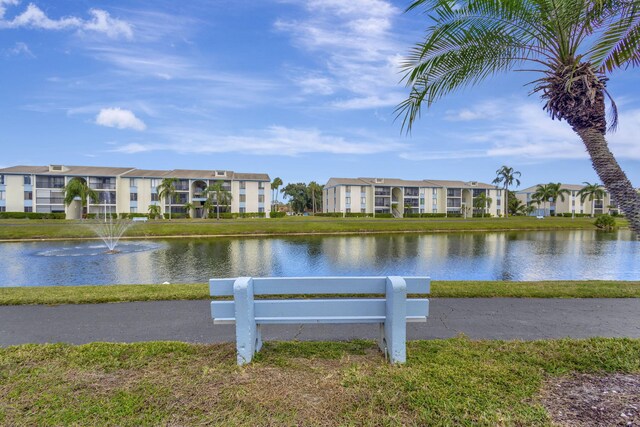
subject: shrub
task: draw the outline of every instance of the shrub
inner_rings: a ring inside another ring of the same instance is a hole
[[[444,213],[405,213],[404,216],[406,218],[441,218],[446,216],[446,214]]]
[[[66,213],[50,213],[28,212],[0,212],[0,219],[66,219]]]
[[[615,227],[616,223],[615,218],[610,215],[606,214],[602,215],[599,215],[596,219],[594,223],[595,226],[599,229],[605,231],[612,231]]]
[[[171,218],[172,219],[184,219],[188,216],[184,213],[172,213]],[[169,219],[169,213],[164,213],[164,217],[165,219]]]
[[[286,212],[283,212],[277,211],[275,212],[270,212],[270,218],[282,218],[286,216]]]
[[[89,219],[104,218],[106,214],[102,213],[98,214],[94,213],[90,213],[85,215],[86,218]],[[106,215],[110,216],[112,219],[116,219],[118,218],[118,214],[116,213],[111,213]]]

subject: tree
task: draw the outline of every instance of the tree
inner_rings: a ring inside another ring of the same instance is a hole
[[[231,192],[227,190],[222,180],[217,180],[212,184],[206,187],[203,192],[209,200],[211,197],[216,206],[216,219],[219,220],[220,218],[220,204],[228,206],[232,198]]]
[[[536,191],[531,195],[532,199],[538,204],[543,203],[544,211],[546,214],[546,203],[551,200],[553,195],[553,191],[548,184],[541,184],[536,187]]]
[[[509,213],[512,215],[527,215],[531,213],[535,209],[532,205],[528,205],[519,199],[511,192],[511,196],[509,204]]]
[[[202,218],[207,218],[211,209],[213,206],[213,204],[210,198],[207,197],[203,204],[203,213]]]
[[[279,187],[283,185],[283,181],[279,177],[275,177],[277,178],[274,178],[271,184],[272,196],[272,211],[273,209],[273,205],[274,207],[277,202],[278,196],[278,191]]]
[[[318,207],[321,212],[322,210],[322,194],[324,186],[319,184],[312,180],[307,187],[310,194],[310,198],[312,211],[315,215]]]
[[[98,193],[94,190],[90,188],[86,180],[80,177],[74,177],[63,187],[65,205],[70,206],[76,197],[80,198],[82,206],[82,215],[86,215],[86,209],[89,198],[95,201],[98,201],[99,197]]]
[[[186,218],[190,218],[191,214],[190,216],[191,210],[195,207],[193,203],[188,202],[183,205],[185,209],[185,214]]]
[[[557,202],[559,198],[563,202],[565,199],[564,194],[570,194],[569,190],[561,188],[563,184],[559,183],[549,183],[548,186],[551,196],[552,201],[556,207],[555,211],[557,211]]]
[[[302,213],[307,209],[311,207],[311,199],[309,190],[305,183],[290,183],[281,189],[281,192],[288,197],[289,197],[291,205],[292,210],[297,213]]]
[[[476,209],[482,210],[482,216],[483,218],[486,211],[489,207],[490,207],[492,202],[492,198],[488,197],[486,193],[482,192],[477,196],[473,199],[473,204]]]
[[[592,184],[588,182],[584,182],[585,186],[576,194],[580,196],[581,204],[588,198],[592,202],[591,217],[595,216],[594,215],[595,207],[595,200],[603,200],[605,196],[605,190],[600,184],[596,183]]]
[[[504,207],[505,217],[506,219],[508,217],[509,195],[509,187],[515,184],[517,188],[520,184],[519,177],[521,177],[521,172],[513,170],[514,168],[504,165],[496,171],[496,177],[492,182],[497,186],[501,184],[506,198]]]
[[[605,136],[607,132],[606,107],[608,73],[640,65],[640,0],[515,0],[503,1],[481,0],[472,1],[416,0],[409,6],[409,10],[426,7],[433,24],[426,33],[425,40],[415,46],[405,64],[405,81],[411,89],[409,97],[398,106],[398,116],[404,116],[403,127],[410,131],[424,103],[428,106],[449,93],[464,87],[477,84],[491,76],[530,64],[537,69],[525,71],[538,74],[533,89],[545,102],[543,109],[554,119],[565,120],[582,140],[590,156],[593,167],[609,192],[629,218],[630,227],[640,236],[640,198],[609,149]],[[612,101],[610,129],[615,129],[617,122],[617,108]]]
[[[151,204],[153,205],[149,205],[148,210],[150,219],[154,219],[158,218],[161,214],[161,208],[160,206],[156,204]]]
[[[169,220],[171,220],[171,200],[176,193],[176,184],[179,180],[176,178],[164,178],[161,182],[157,189],[159,198],[165,200],[165,205],[169,204]]]

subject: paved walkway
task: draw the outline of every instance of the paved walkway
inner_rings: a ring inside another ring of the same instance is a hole
[[[582,338],[597,336],[640,338],[640,299],[552,299],[479,298],[475,299],[432,299],[431,314],[427,323],[408,324],[408,339],[427,339],[452,337],[462,333],[473,339],[521,339],[526,340],[569,337]],[[114,342],[129,342],[159,340],[173,340],[204,343],[234,341],[234,325],[212,325],[208,301],[160,301],[155,302],[46,306],[0,306],[0,346],[28,343],[65,342],[77,344],[99,341]],[[377,333],[376,325],[266,325],[263,330],[265,340],[342,340],[358,338],[375,338]]]

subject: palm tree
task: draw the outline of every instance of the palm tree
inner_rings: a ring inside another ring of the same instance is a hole
[[[515,184],[517,188],[520,184],[520,180],[517,178],[521,177],[521,172],[513,170],[515,169],[504,165],[496,171],[496,177],[493,181],[493,184],[497,186],[501,183],[504,190],[505,198],[505,207],[504,205],[505,218],[509,217],[508,216],[509,196],[509,187]]]
[[[151,204],[153,205],[149,205],[148,210],[150,219],[155,219],[161,215],[161,208],[160,206],[156,204]]]
[[[99,199],[98,193],[94,190],[90,188],[86,180],[80,177],[73,177],[63,188],[65,205],[69,207],[76,197],[80,198],[82,206],[82,217],[86,214],[85,209],[86,211],[87,203],[89,198],[95,201]]]
[[[536,191],[531,195],[531,196],[534,201],[539,205],[541,202],[544,203],[544,213],[546,214],[547,210],[546,209],[546,203],[553,198],[553,189],[547,184],[541,184],[537,186]]]
[[[492,198],[488,197],[484,191],[477,196],[473,199],[473,204],[476,209],[481,209],[482,211],[482,217],[484,217],[484,215],[487,209],[490,208],[492,202]]]
[[[209,200],[213,196],[214,201],[216,206],[216,219],[219,220],[220,208],[220,204],[227,205],[230,203],[232,197],[230,192],[226,189],[224,185],[224,181],[218,180],[213,183],[205,188],[203,192]]]
[[[404,116],[403,125],[409,131],[419,115],[423,101],[427,106],[456,89],[480,83],[490,76],[509,71],[526,64],[533,64],[536,69],[527,71],[539,74],[533,89],[545,102],[544,109],[554,119],[565,120],[580,137],[590,155],[593,167],[609,192],[629,218],[630,227],[640,236],[640,198],[610,151],[606,142],[607,123],[605,111],[608,75],[612,71],[640,65],[640,0],[518,0],[500,1],[484,0],[453,2],[449,0],[415,0],[408,10],[424,6],[433,22],[424,41],[416,45],[405,64],[405,82],[412,88],[409,97],[398,106],[398,114]],[[617,122],[617,109],[612,101],[610,129],[615,129]]]
[[[171,220],[171,200],[176,193],[176,183],[178,182],[178,178],[164,178],[161,182],[157,189],[159,197],[165,201],[165,205],[169,204],[169,220]]]
[[[557,210],[557,203],[558,199],[565,201],[564,194],[570,194],[570,191],[567,189],[563,189],[561,183],[549,183],[548,185],[551,195],[552,202],[556,205],[556,209],[553,211],[556,212]]]
[[[271,184],[272,196],[272,211],[275,206],[274,199],[277,204],[278,194],[278,188],[283,185],[283,181],[278,177],[276,177]],[[274,196],[275,193],[275,198]]]
[[[585,186],[576,194],[580,196],[581,204],[588,198],[592,202],[591,217],[595,216],[594,215],[595,207],[595,200],[603,200],[605,196],[605,190],[600,184],[596,183],[592,184],[588,182],[584,182]]]
[[[190,218],[191,216],[190,214],[192,209],[195,207],[193,203],[188,202],[183,205],[185,209],[186,214],[186,218]]]
[[[210,198],[206,198],[206,199],[203,204],[203,213],[202,218],[208,218],[208,215],[213,205],[213,204]]]
[[[318,204],[322,205],[322,196],[323,186],[312,180],[307,187],[311,193],[311,201],[313,214],[315,215],[317,206]],[[320,196],[320,200],[318,200],[318,196]],[[321,210],[323,208],[320,206]]]

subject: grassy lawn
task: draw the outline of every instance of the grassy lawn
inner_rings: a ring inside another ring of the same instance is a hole
[[[408,364],[401,366],[391,366],[385,363],[373,342],[267,343],[255,362],[243,368],[235,366],[234,344],[202,345],[168,342],[125,344],[96,343],[79,346],[63,345],[24,345],[0,349],[0,425],[117,425],[121,426],[168,425],[270,426],[277,425],[331,426],[516,425],[551,425],[550,417],[538,399],[545,380],[577,373],[640,373],[640,340],[624,339],[553,340],[528,342],[508,341],[472,341],[462,338],[408,342]]]
[[[170,285],[122,285],[88,286],[26,287],[0,288],[0,305],[45,304],[72,304],[162,300],[181,300],[210,299],[208,284],[172,284]],[[640,281],[553,281],[531,282],[471,281],[433,281],[429,297],[447,297],[451,298],[466,297],[571,298],[640,298]]]
[[[551,217],[540,220],[532,217],[449,219],[443,218],[421,219],[327,218],[323,217],[289,217],[277,219],[199,220],[163,220],[134,224],[124,236],[146,238],[168,236],[213,236],[236,235],[281,235],[301,233],[321,234],[334,233],[355,233],[376,232],[381,233],[404,232],[427,232],[505,230],[522,230],[595,229],[592,218],[572,218]],[[80,221],[48,220],[0,220],[0,240],[25,239],[78,238],[94,237],[93,232]],[[617,224],[622,227],[626,226],[626,220],[617,219]]]

